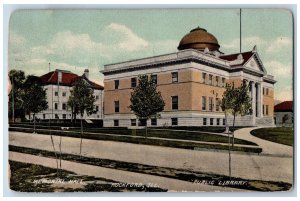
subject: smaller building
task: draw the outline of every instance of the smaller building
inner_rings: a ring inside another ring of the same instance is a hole
[[[94,89],[94,95],[96,99],[95,103],[96,107],[96,113],[88,116],[85,113],[83,119],[103,119],[103,91],[104,87],[97,84],[89,79],[89,70],[85,68],[84,75],[80,76],[69,71],[56,69],[56,70],[43,75],[39,77],[40,81],[46,91],[46,96],[48,104],[48,109],[37,114],[36,113],[36,118],[41,119],[71,119],[72,115],[71,110],[68,106],[68,101],[71,94],[71,90],[74,83],[80,79],[83,79],[90,87]],[[77,115],[77,119],[80,119],[80,115]]]
[[[274,120],[277,127],[285,126],[292,127],[294,122],[293,109],[293,101],[285,101],[276,105],[275,104],[274,111]]]

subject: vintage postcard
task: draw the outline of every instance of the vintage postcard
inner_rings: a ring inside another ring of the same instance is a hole
[[[17,10],[10,16],[8,58],[9,101],[8,105],[9,133],[9,189],[16,192],[279,192],[293,191],[294,182],[293,161],[294,134],[293,89],[293,13],[286,9],[237,9],[131,9],[57,10]]]

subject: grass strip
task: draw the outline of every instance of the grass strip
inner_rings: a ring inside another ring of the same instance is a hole
[[[274,128],[262,128],[251,131],[250,133],[255,136],[259,138],[274,142],[290,146],[293,146],[294,141],[293,128],[289,127],[278,127]]]
[[[207,149],[224,150],[228,150],[228,145],[212,144],[199,143],[179,141],[174,141],[159,139],[144,138],[131,136],[121,135],[123,136],[117,135],[107,135],[99,133],[95,134],[85,133],[81,136],[85,139],[98,140],[117,141],[120,142],[124,142],[138,144],[152,145],[159,146],[178,148],[195,150],[196,149]],[[80,132],[76,131],[64,131],[52,130],[51,133],[52,135],[68,137],[80,138]],[[232,151],[246,152],[253,153],[261,153],[262,149],[258,147],[243,147],[233,146]],[[9,128],[9,131],[15,131],[28,133],[32,133],[34,129],[14,128]],[[50,132],[47,130],[36,130],[40,134],[50,135]]]

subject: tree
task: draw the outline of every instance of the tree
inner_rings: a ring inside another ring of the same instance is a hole
[[[68,105],[72,108],[72,112],[74,112],[74,115],[80,114],[81,118],[81,133],[80,150],[80,154],[81,156],[82,144],[83,126],[83,122],[82,122],[85,111],[87,115],[90,115],[96,112],[95,110],[95,106],[94,104],[96,100],[94,95],[94,91],[87,83],[84,79],[79,79],[81,80],[76,81],[73,86],[72,89],[71,94],[68,101]]]
[[[234,145],[234,140],[235,124],[236,116],[239,115],[243,116],[249,113],[250,109],[252,108],[251,99],[249,95],[249,89],[250,85],[245,81],[243,81],[242,85],[234,90],[233,93],[232,107],[233,123],[232,143],[232,148]]]
[[[249,86],[246,81],[244,81],[241,86],[236,88],[235,88],[233,84],[232,87],[229,83],[226,87],[226,91],[223,94],[222,102],[221,103],[221,107],[225,115],[226,127],[226,132],[228,133],[228,137],[229,165],[229,175],[231,179],[231,158],[230,147],[235,145],[234,144],[234,140],[235,122],[236,116],[239,114],[243,116],[249,112],[251,108],[251,99],[249,96]],[[232,137],[232,145],[231,143],[231,139],[229,131],[228,120],[228,114],[230,114],[230,112],[233,116],[233,120]]]
[[[48,104],[46,100],[46,92],[38,81],[36,77],[34,76],[27,76],[27,78],[24,84],[23,104],[24,108],[27,113],[29,113],[29,118],[31,113],[33,113],[34,129],[34,134],[36,129],[35,126],[36,119],[35,117],[36,113],[40,112],[47,109],[48,108]]]
[[[225,117],[225,122],[226,128],[225,133],[229,133],[228,115],[231,113],[233,106],[231,105],[233,105],[234,87],[229,84],[227,85],[226,86],[226,91],[223,93],[223,97],[221,103],[221,108],[224,113]]]
[[[229,84],[227,85],[226,86],[226,90],[223,94],[223,97],[221,103],[221,108],[225,115],[226,131],[224,132],[228,133],[228,145],[229,163],[229,176],[231,180],[231,139],[229,129],[228,118],[228,114],[230,114],[232,110],[233,106],[234,92],[234,86],[232,86]]]
[[[9,73],[9,77],[11,85],[11,92],[9,95],[9,116],[12,121],[15,122],[15,118],[17,117],[21,118],[24,117],[23,102],[22,98],[23,92],[23,86],[25,78],[25,74],[23,71],[19,70],[11,70]]]
[[[71,94],[68,101],[68,105],[71,109],[71,120],[73,124],[76,120],[76,114],[78,114],[79,113],[78,108],[76,104],[76,100],[74,96],[74,93],[73,95],[71,90]]]
[[[140,75],[138,81],[138,85],[131,94],[131,99],[130,97],[131,104],[129,107],[140,120],[142,120],[146,121],[145,127],[146,133],[146,139],[147,137],[147,120],[150,118],[155,118],[159,117],[159,112],[163,111],[165,104],[160,92],[158,90],[157,92],[156,84],[154,80],[151,76],[150,80],[147,75]]]

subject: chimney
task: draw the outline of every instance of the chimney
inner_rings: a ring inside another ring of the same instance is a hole
[[[85,69],[84,72],[85,77],[88,79],[89,79],[89,70],[87,69]]]
[[[58,83],[61,83],[62,81],[62,72],[60,71],[58,71]]]

